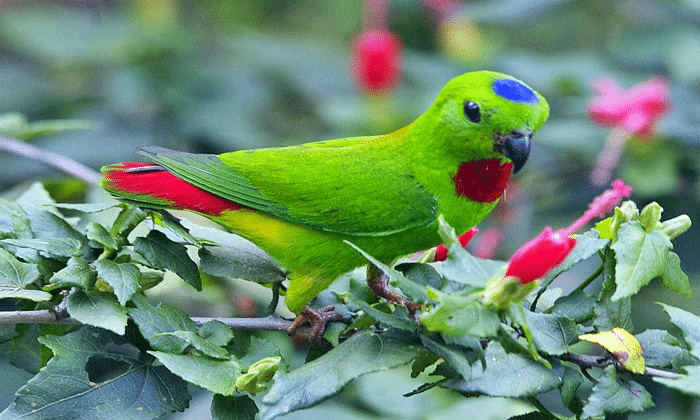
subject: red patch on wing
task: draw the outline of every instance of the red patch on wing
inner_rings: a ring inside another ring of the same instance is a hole
[[[161,199],[169,203],[173,208],[189,210],[211,215],[218,215],[225,210],[237,210],[245,207],[237,203],[222,198],[184,181],[166,170],[129,171],[125,169],[154,166],[150,163],[132,162],[123,162],[109,167],[109,169],[105,174],[105,180],[108,187],[117,191],[131,194],[144,195]]]
[[[492,202],[500,197],[505,189],[513,168],[513,163],[509,162],[502,165],[500,159],[488,159],[461,163],[458,168],[457,174],[453,177],[456,193],[471,200],[482,203]]]

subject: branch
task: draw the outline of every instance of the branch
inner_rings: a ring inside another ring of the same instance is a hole
[[[259,318],[223,318],[191,317],[193,321],[200,325],[212,320],[216,320],[222,322],[230,328],[240,330],[286,331],[293,322],[274,316],[268,316]],[[0,311],[0,324],[80,324],[80,322],[70,317],[59,317],[54,311],[48,310],[36,310],[34,311]]]
[[[36,147],[28,143],[7,137],[0,136],[0,149],[22,157],[32,159],[76,177],[90,184],[96,185],[101,178],[100,173],[74,160],[62,155]]]
[[[559,357],[563,360],[571,362],[585,368],[596,367],[603,368],[609,365],[620,365],[613,357],[605,357],[574,354],[568,353]],[[677,373],[649,367],[647,366],[644,374],[648,376],[662,377],[666,378],[677,379],[684,375]]]

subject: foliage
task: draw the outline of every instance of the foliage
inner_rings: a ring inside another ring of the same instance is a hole
[[[504,264],[475,258],[464,251],[452,228],[443,223],[440,233],[451,246],[444,262],[403,262],[394,269],[366,256],[384,270],[394,288],[424,306],[414,317],[403,307],[367,300],[367,286],[353,281],[344,293],[324,292],[318,300],[330,300],[346,319],[326,332],[329,345],[309,353],[307,362],[293,370],[273,343],[233,332],[220,321],[196,322],[181,310],[168,304],[151,305],[144,293],[170,270],[194,289],[201,287],[199,271],[187,248],[232,264],[242,260],[245,269],[239,273],[262,283],[278,283],[285,272],[258,250],[256,258],[231,235],[202,228],[189,230],[166,213],[147,213],[122,203],[113,222],[77,224],[60,213],[68,209],[86,214],[107,209],[103,206],[55,204],[37,183],[15,201],[0,199],[0,264],[2,297],[15,299],[20,311],[48,308],[79,323],[39,332],[39,342],[52,353],[45,359],[39,346],[26,350],[42,362],[43,369],[18,391],[12,404],[0,414],[0,418],[76,418],[126,413],[135,418],[152,418],[187,408],[189,383],[213,392],[212,413],[217,420],[232,415],[224,407],[235,409],[236,417],[269,419],[310,406],[336,394],[359,376],[411,363],[413,376],[424,377],[425,383],[409,394],[413,397],[437,386],[463,395],[520,398],[536,401],[539,395],[557,389],[568,412],[555,416],[586,419],[652,408],[652,395],[636,379],[645,376],[688,395],[697,395],[700,317],[663,303],[672,323],[681,331],[682,340],[659,328],[632,335],[631,304],[636,293],[654,278],[661,277],[663,285],[679,293],[689,295],[688,279],[679,267],[670,241],[679,231],[660,219],[661,210],[655,202],[640,211],[628,200],[590,231],[577,237],[576,245],[554,275],[559,275],[590,256],[599,259],[600,269],[569,294],[550,287],[550,280],[537,287],[523,302],[512,300],[510,306],[488,306],[483,294],[485,284],[504,277]],[[11,334],[3,334],[3,343],[18,343],[36,332],[18,325]],[[144,237],[129,235],[144,220],[154,228]],[[601,273],[604,280],[595,292],[587,285]],[[199,269],[220,272],[222,267],[211,261]],[[538,413],[526,418],[553,414],[537,401]],[[583,344],[586,340],[603,346],[597,350]],[[518,286],[529,292],[537,281]]]

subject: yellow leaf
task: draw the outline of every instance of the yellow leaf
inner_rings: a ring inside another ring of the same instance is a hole
[[[612,330],[591,334],[579,335],[579,339],[598,344],[604,348],[615,357],[618,362],[626,369],[634,373],[641,374],[645,373],[645,361],[642,354],[642,347],[638,340],[631,334],[622,328],[617,327]]]

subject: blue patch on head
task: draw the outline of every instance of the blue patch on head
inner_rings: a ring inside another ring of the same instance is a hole
[[[513,79],[498,79],[493,82],[492,87],[493,91],[498,95],[506,99],[516,102],[531,104],[538,103],[538,96],[529,88],[523,84]]]

